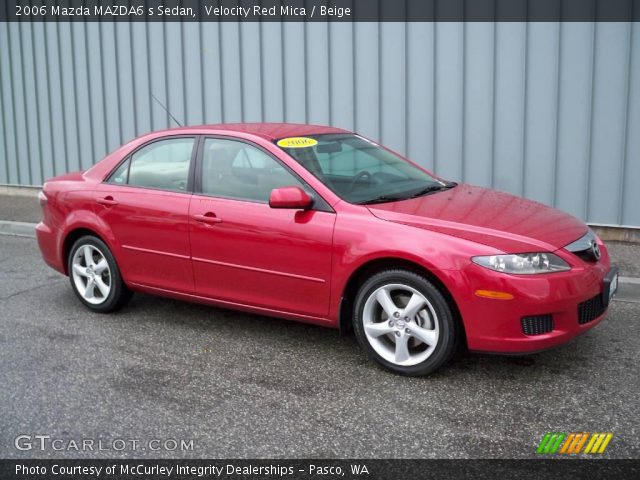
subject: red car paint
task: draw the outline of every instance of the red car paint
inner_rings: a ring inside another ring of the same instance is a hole
[[[278,138],[328,133],[345,133],[341,129],[308,125],[278,124],[229,124],[164,130],[146,135],[126,144],[83,173],[73,173],[48,180],[42,188],[47,198],[43,221],[36,226],[37,238],[45,261],[56,270],[66,273],[65,240],[78,228],[92,231],[106,242],[115,257],[127,285],[134,290],[293,319],[336,328],[340,326],[342,301],[350,279],[373,262],[409,262],[429,271],[448,292],[462,318],[468,345],[471,350],[499,352],[530,352],[558,345],[597,325],[605,315],[581,326],[577,320],[577,304],[601,293],[610,262],[605,246],[597,239],[602,255],[598,262],[587,262],[562,248],[588,232],[585,224],[569,215],[538,203],[488,189],[463,184],[444,192],[408,200],[365,206],[346,203],[273,143]],[[172,192],[102,183],[125,156],[150,141],[176,135],[224,136],[260,145],[305,180],[334,211],[302,210],[271,208],[268,204],[226,199],[185,192]],[[507,275],[478,266],[470,261],[473,256],[538,251],[553,252],[572,266],[570,271],[535,275]],[[553,332],[535,336],[524,336],[520,322],[522,316],[553,313],[555,325]],[[483,298],[473,294],[477,290],[494,290],[514,295],[512,300]]]

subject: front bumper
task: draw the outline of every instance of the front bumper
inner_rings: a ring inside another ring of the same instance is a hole
[[[530,353],[561,345],[592,328],[606,317],[608,302],[598,303],[609,290],[605,278],[611,269],[608,254],[604,248],[602,258],[594,263],[582,261],[566,251],[562,256],[571,261],[572,269],[566,272],[538,275],[508,275],[492,271],[474,264],[470,265],[462,271],[460,281],[465,287],[459,291],[468,292],[456,299],[464,323],[469,350],[499,353]],[[551,315],[553,326],[551,331],[534,335],[524,333],[522,317],[539,317]],[[507,300],[484,298],[474,295],[475,290],[491,290],[513,294],[513,299]]]

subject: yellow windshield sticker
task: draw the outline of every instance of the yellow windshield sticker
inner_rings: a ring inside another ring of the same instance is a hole
[[[311,138],[305,137],[292,137],[279,140],[277,143],[278,146],[284,148],[300,148],[311,147],[317,145],[317,140]]]

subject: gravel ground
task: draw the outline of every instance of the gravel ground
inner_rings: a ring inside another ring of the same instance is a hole
[[[354,337],[340,338],[334,330],[137,294],[123,311],[110,315],[91,314],[75,298],[66,278],[43,265],[35,240],[0,235],[0,458],[166,457],[241,458],[271,457],[508,458],[535,457],[535,448],[545,431],[614,432],[615,436],[604,456],[611,458],[639,458],[640,434],[637,420],[639,384],[638,362],[640,299],[632,292],[613,302],[608,320],[566,346],[533,356],[507,357],[461,353],[451,364],[428,378],[404,378],[383,371],[360,354]],[[114,439],[140,440],[139,449],[77,452],[66,448],[71,440],[102,440],[105,447],[114,447]],[[50,436],[61,440],[65,450],[16,450],[13,440],[21,434]],[[150,451],[147,442],[153,439],[193,440],[193,449],[185,451]]]

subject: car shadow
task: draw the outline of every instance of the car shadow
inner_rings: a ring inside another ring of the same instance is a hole
[[[143,321],[162,325],[197,330],[203,337],[201,350],[203,354],[215,354],[215,349],[207,346],[206,335],[214,335],[211,345],[220,339],[228,341],[241,337],[256,349],[277,349],[281,355],[284,351],[290,361],[300,361],[303,357],[308,364],[326,365],[330,363],[343,362],[342,369],[353,367],[360,371],[364,369],[369,374],[395,375],[369,361],[360,350],[353,333],[341,337],[337,330],[275,317],[260,315],[137,293],[128,306],[112,316],[119,321]],[[459,348],[451,361],[427,378],[432,380],[456,378],[463,374],[505,375],[511,377],[528,377],[563,372],[572,368],[582,366],[589,357],[594,341],[588,333],[568,344],[536,354],[518,355],[499,355],[471,352],[463,347]]]

